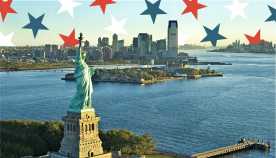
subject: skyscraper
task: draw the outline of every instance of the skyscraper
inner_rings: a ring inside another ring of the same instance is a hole
[[[157,55],[158,53],[157,46],[157,42],[156,41],[152,41],[151,44],[151,55]]]
[[[44,48],[44,53],[45,51],[46,58],[51,59],[51,60],[56,58],[57,56],[58,49],[58,45],[54,45],[46,44]]]
[[[102,47],[102,40],[100,36],[98,39],[98,42],[97,47]]]
[[[102,48],[103,58],[106,62],[106,60],[111,60],[113,57],[113,53],[111,48],[107,46],[106,46]]]
[[[158,52],[165,52],[167,48],[166,45],[166,39],[160,39],[162,40],[157,40],[157,48]]]
[[[146,33],[140,33],[138,36],[138,49],[139,55],[140,57],[144,57],[148,55],[149,53],[150,55],[151,50],[152,36]]]
[[[84,43],[84,50],[88,50],[90,46],[90,43],[87,39]]]
[[[121,51],[124,47],[124,40],[119,40],[118,43],[118,50]]]
[[[118,52],[119,48],[118,50],[118,35],[117,34],[113,34],[112,48],[112,51],[113,53]]]
[[[167,57],[173,57],[173,58],[177,57],[178,53],[178,25],[177,21],[173,20],[171,20],[170,22],[169,20],[168,31],[168,50]]]
[[[134,53],[138,53],[138,39],[139,38],[135,37],[134,36],[132,44],[132,48]]]
[[[107,37],[103,37],[102,40],[102,46],[109,46],[109,38]]]

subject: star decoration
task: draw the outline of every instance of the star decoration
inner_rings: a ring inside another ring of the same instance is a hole
[[[12,0],[0,0],[0,12],[2,17],[2,21],[4,21],[8,13],[15,13],[17,12],[13,9],[11,7]]]
[[[90,5],[91,7],[96,6],[100,6],[101,10],[102,10],[103,14],[105,14],[106,8],[106,7],[108,4],[112,4],[117,3],[115,1],[111,0],[96,0]]]
[[[68,13],[72,18],[74,15],[74,8],[82,4],[78,2],[77,2],[74,0],[57,0],[60,2],[61,6],[59,10],[58,9],[58,14],[62,13],[63,12],[68,12]]]
[[[79,41],[75,38],[75,29],[73,29],[73,31],[69,34],[71,35],[67,36],[62,34],[60,34],[60,36],[64,42],[63,46],[66,47],[75,47],[78,43],[79,45]]]
[[[147,9],[142,13],[140,14],[143,15],[150,15],[153,22],[154,24],[156,19],[156,18],[158,14],[168,14],[159,8],[160,6],[161,0],[156,1],[154,4],[150,2],[147,0],[145,0],[145,1],[147,5]]]
[[[126,19],[123,19],[119,21],[115,18],[112,16],[111,15],[112,24],[109,26],[105,28],[107,30],[113,33],[126,35],[127,33],[125,29],[124,28],[124,27],[126,23]]]
[[[14,46],[13,42],[12,44],[12,39],[14,35],[14,32],[11,33],[5,36],[4,34],[0,32],[0,46]]]
[[[217,41],[220,40],[226,39],[227,38],[219,34],[219,32],[220,24],[218,25],[212,30],[204,26],[205,32],[206,30],[207,36],[200,42],[205,42],[210,41],[214,47],[217,45]]]
[[[240,16],[244,18],[246,18],[245,13],[244,9],[245,11],[245,9],[248,5],[248,3],[243,3],[238,0],[233,0],[232,4],[225,7],[227,8],[227,9],[231,11],[232,15],[231,16],[232,21],[235,17]]]
[[[250,45],[258,45],[262,42],[261,37],[261,30],[259,30],[256,34],[255,36],[251,36],[246,34],[245,35],[248,40]]]
[[[271,21],[275,21],[276,23],[276,9],[268,5],[269,9],[271,13],[271,16],[265,21],[267,22]]]
[[[48,28],[44,25],[42,23],[43,17],[44,19],[45,14],[42,15],[37,18],[34,18],[29,12],[28,14],[30,22],[30,23],[22,27],[25,29],[31,29],[33,33],[34,38],[36,38],[37,34],[39,30],[48,30]]]
[[[198,3],[198,0],[183,0],[183,1],[186,5],[186,7],[184,11],[183,10],[182,14],[190,13],[190,11],[197,20],[198,18],[198,10],[200,9],[204,9],[202,8],[208,7],[206,5]]]

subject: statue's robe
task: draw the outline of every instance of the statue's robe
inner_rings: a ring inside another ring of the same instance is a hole
[[[94,70],[89,68],[85,61],[85,57],[83,51],[82,53],[80,48],[77,54],[75,62],[75,69],[74,76],[76,79],[76,87],[77,85],[76,93],[74,97],[71,101],[70,104],[69,111],[79,112],[83,110],[90,109],[92,108],[92,102],[91,104],[93,90],[91,77],[93,76],[94,72]]]

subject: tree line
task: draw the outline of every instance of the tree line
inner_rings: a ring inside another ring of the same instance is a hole
[[[48,151],[58,151],[60,147],[60,143],[63,137],[63,123],[58,121],[48,121],[44,122],[34,121],[23,121],[16,120],[12,121],[0,121],[0,158],[18,158],[24,156],[39,156],[47,154]],[[155,148],[155,144],[152,137],[147,134],[141,135],[137,135],[127,130],[111,130],[109,131],[100,131],[100,137],[103,143],[103,147],[106,152],[112,151],[116,151],[121,150],[122,154],[126,154],[130,155],[133,154],[137,155],[150,154],[154,152]]]

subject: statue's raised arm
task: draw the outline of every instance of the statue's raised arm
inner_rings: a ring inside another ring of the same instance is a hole
[[[76,51],[76,58],[75,56],[76,63],[80,62],[84,62],[82,61],[86,62],[84,61],[83,56],[83,52],[81,50],[82,46],[83,34],[81,33],[80,32],[79,43],[78,51]]]

